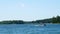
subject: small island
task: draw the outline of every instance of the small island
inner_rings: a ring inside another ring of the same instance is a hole
[[[46,23],[57,23],[55,24],[60,23],[60,16],[55,16],[57,17],[54,17],[46,19],[39,20],[33,21],[28,21],[18,20],[14,20],[4,21],[0,21],[0,24],[35,24]]]

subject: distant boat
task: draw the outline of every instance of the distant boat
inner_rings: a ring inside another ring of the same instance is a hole
[[[46,26],[46,24],[44,23],[39,24],[42,26]]]
[[[34,26],[46,26],[46,24],[37,24]]]
[[[34,26],[41,26],[37,24],[37,25]]]
[[[40,24],[40,26],[46,26],[46,24]]]

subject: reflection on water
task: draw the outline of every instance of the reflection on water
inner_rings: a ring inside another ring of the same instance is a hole
[[[47,24],[47,26],[36,26],[32,24],[14,24],[6,25],[8,24],[4,25],[0,25],[0,34],[60,34],[60,24]]]

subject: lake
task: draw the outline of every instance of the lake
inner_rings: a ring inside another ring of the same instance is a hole
[[[60,24],[46,24],[46,26],[41,26],[38,24],[3,24],[5,25],[0,25],[0,34],[60,34]]]

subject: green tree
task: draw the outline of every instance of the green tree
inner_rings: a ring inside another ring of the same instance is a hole
[[[52,23],[57,23],[56,17],[53,17],[52,19]]]

